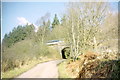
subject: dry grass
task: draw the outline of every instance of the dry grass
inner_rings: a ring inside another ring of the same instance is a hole
[[[65,65],[67,66],[63,69],[65,69],[64,72],[66,69],[67,74],[70,75],[70,78],[79,78],[77,79],[86,78],[119,78],[120,70],[120,60],[116,60],[118,59],[114,56],[116,56],[115,54],[111,59],[111,57],[108,53],[107,57],[108,55],[108,59],[104,59],[104,57],[103,57],[104,55],[99,55],[96,53],[90,52],[85,53],[83,56],[82,54],[79,58],[81,59],[74,61],[76,62],[68,61]]]
[[[59,64],[58,66],[59,78],[62,78],[59,80],[63,80],[67,78],[72,78],[70,74],[68,72],[66,68],[67,64],[69,61],[70,60],[65,60],[65,61]]]
[[[18,75],[23,72],[29,69],[29,67],[35,66],[33,65],[35,64],[39,64],[37,63],[51,60],[59,59],[60,57],[58,52],[52,49],[52,50],[47,47],[46,45],[39,44],[35,44],[31,41],[33,40],[24,40],[22,41],[17,43],[9,48],[5,49],[5,50],[2,54],[2,77],[7,78],[11,77],[11,78],[17,75]],[[22,67],[25,65],[30,65],[27,67]]]

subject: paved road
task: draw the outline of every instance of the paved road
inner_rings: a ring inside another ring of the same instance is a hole
[[[38,64],[38,65],[26,72],[17,77],[18,78],[58,78],[58,69],[57,64],[61,63],[61,62],[65,60],[53,60],[55,61],[51,61],[43,63]]]

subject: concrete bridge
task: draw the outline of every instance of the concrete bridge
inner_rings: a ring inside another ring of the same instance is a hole
[[[58,50],[63,59],[66,59],[65,53],[65,49],[70,48],[70,45],[65,43],[64,41],[56,40],[51,40],[47,42],[46,45],[53,48]]]

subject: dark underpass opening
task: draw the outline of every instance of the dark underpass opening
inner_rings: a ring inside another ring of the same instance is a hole
[[[62,48],[61,54],[62,52],[62,57],[63,59],[67,59],[70,55],[70,49],[71,48],[67,47],[63,49]]]

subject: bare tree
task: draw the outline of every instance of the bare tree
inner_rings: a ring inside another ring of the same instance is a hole
[[[68,8],[66,9],[68,10],[67,15],[67,27],[69,30],[69,32],[68,33],[71,45],[71,58],[72,56],[75,60],[80,54],[82,54],[89,50],[93,50],[96,49],[96,36],[99,31],[99,25],[101,25],[106,17],[107,13],[107,9],[108,7],[107,3],[100,2],[98,3],[70,3]]]
[[[50,15],[50,13],[47,13],[39,19],[37,20],[36,24],[40,25],[39,26],[37,34],[37,38],[39,38],[37,40],[42,43],[44,42],[45,38],[47,35],[49,31],[50,23],[50,19],[49,21]]]

